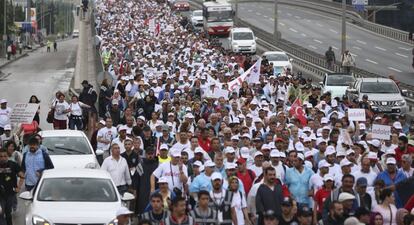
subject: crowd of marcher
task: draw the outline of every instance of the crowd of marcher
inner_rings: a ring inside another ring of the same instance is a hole
[[[257,58],[226,53],[203,36],[202,32],[194,32],[186,26],[189,20],[171,10],[168,4],[150,0],[100,0],[96,3],[95,20],[100,42],[99,48],[105,68],[110,77],[101,81],[98,94],[86,80],[82,82],[84,89],[79,97],[74,96],[67,103],[65,93],[57,92],[47,119],[57,129],[82,129],[91,115],[97,115],[99,122],[91,137],[91,142],[95,150],[102,150],[101,169],[108,171],[121,195],[129,191],[136,196],[129,209],[121,208],[117,213],[123,224],[128,224],[128,216],[134,215],[140,224],[235,224],[343,225],[414,225],[414,206],[413,153],[414,128],[404,115],[398,116],[374,112],[366,95],[361,102],[353,102],[341,97],[333,97],[330,92],[324,93],[310,80],[286,70],[281,74],[274,74],[273,65],[265,57]],[[27,154],[19,155],[16,143],[18,138],[11,131],[9,120],[10,111],[4,98],[0,103],[0,137],[4,152],[0,150],[0,168],[12,160],[15,176],[25,177],[25,187],[30,190],[38,180],[37,171],[53,167],[37,133],[40,123],[38,113],[32,123],[20,128]],[[387,138],[375,139],[371,128],[376,124],[391,126],[391,134]],[[365,121],[350,121],[348,113],[349,108],[363,109],[366,116]],[[16,178],[7,190],[14,194],[23,186]],[[4,170],[0,170],[0,183],[4,181]],[[42,167],[32,161],[36,159],[43,160]],[[32,96],[29,102],[38,103],[36,96]],[[1,201],[13,205],[13,199]],[[6,218],[10,218],[10,212],[6,211]]]

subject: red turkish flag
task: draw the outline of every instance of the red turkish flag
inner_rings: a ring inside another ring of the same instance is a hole
[[[307,125],[307,120],[304,113],[302,106],[301,100],[298,98],[297,98],[292,105],[290,110],[289,111],[290,114],[294,117],[299,120],[302,125],[305,126]]]
[[[157,23],[155,29],[155,36],[158,36],[160,33],[160,23]]]

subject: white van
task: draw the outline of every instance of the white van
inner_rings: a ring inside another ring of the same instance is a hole
[[[250,28],[233,28],[230,30],[229,39],[230,47],[232,52],[237,53],[248,53],[255,54],[256,52],[256,38],[253,32]]]
[[[74,29],[72,33],[72,38],[78,38],[79,36],[79,30],[78,29]]]

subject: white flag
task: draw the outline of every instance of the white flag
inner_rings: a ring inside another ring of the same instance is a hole
[[[255,83],[259,81],[260,79],[260,74],[261,62],[261,58],[256,61],[256,63],[248,70],[250,70],[250,74],[248,78],[248,83]]]

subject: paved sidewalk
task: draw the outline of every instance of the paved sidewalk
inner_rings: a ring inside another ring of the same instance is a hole
[[[22,54],[17,53],[14,59],[13,56],[12,56],[10,60],[7,60],[7,58],[0,58],[0,69],[15,61],[27,56],[28,54],[29,53],[34,51],[40,48],[40,45],[36,45],[31,49],[26,49],[22,51]]]

